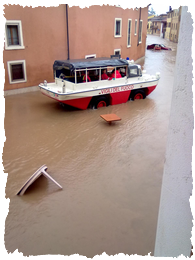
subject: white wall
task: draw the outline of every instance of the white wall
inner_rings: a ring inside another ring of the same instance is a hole
[[[192,79],[192,54],[191,50],[192,46],[192,35],[193,31],[191,14],[188,11],[187,7],[182,8],[180,31],[177,51],[174,81],[173,93],[167,144],[166,156],[162,186],[158,221],[154,256],[176,257],[182,254],[187,257],[190,256],[191,246],[192,215],[189,201],[192,190],[192,173],[191,168],[192,156],[193,130],[193,122]]]
[[[163,37],[163,31],[162,33],[163,23],[161,23],[160,33],[160,37]]]

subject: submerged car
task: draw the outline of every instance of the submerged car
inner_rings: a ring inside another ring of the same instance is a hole
[[[161,50],[159,49],[166,50],[171,50],[171,48],[164,46],[166,45],[160,44],[150,44],[152,45],[149,45],[148,44],[147,49],[152,49]]]
[[[39,84],[39,88],[43,94],[59,102],[79,109],[96,108],[124,103],[131,99],[133,100],[138,99],[143,99],[151,93],[156,87],[160,78],[160,73],[156,73],[156,75],[149,75],[144,71],[142,72],[140,65],[134,63],[134,61],[130,61],[123,59],[101,58],[90,58],[92,59],[69,60],[56,60],[53,65],[55,82],[49,84],[45,79],[44,83]]]

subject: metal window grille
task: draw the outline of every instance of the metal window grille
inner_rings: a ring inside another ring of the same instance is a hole
[[[11,67],[11,73],[12,81],[17,80],[24,79],[24,73],[23,64],[12,64]]]
[[[19,37],[18,26],[16,25],[7,25],[7,38],[8,46],[13,45],[20,45],[19,41]]]
[[[129,20],[128,27],[128,46],[130,46],[130,42],[132,41],[130,41],[131,33],[131,20]]]
[[[139,26],[139,35],[138,38],[140,44],[142,40],[142,21],[140,21]]]
[[[118,21],[120,20],[116,21],[116,35],[120,35],[120,21]]]

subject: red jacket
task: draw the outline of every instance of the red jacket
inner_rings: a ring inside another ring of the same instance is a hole
[[[89,76],[87,74],[87,82],[91,82],[91,80]],[[86,75],[84,75],[83,78],[83,82],[86,82]]]
[[[101,76],[102,81],[103,80],[105,80],[109,79],[109,78],[106,73],[103,73]]]
[[[116,71],[116,78],[121,78],[122,77],[119,71],[117,69]],[[112,74],[112,78],[115,78],[115,70]]]

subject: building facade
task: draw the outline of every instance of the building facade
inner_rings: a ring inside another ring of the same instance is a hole
[[[147,30],[147,34],[152,34],[152,18],[156,17],[154,16],[156,15],[149,15],[148,18]]]
[[[169,12],[167,14],[167,25],[165,34],[165,38],[169,40],[170,38],[171,24],[172,18],[172,14],[173,10],[169,10]]]
[[[171,12],[172,16],[171,23],[170,34],[169,38],[171,42],[172,41],[178,43],[179,33],[180,26],[181,14],[181,7],[177,9],[174,9],[172,13]]]
[[[137,60],[145,55],[147,29],[148,7],[136,9],[122,9],[121,7],[104,5],[102,6],[92,6],[82,9],[78,6],[74,6],[69,8],[67,4],[63,4],[56,7],[24,7],[17,5],[5,5],[4,11],[6,20],[5,31],[5,44],[3,57],[5,72],[5,83],[4,90],[8,90],[36,86],[45,79],[49,82],[54,81],[53,74],[53,61],[59,59],[75,59],[97,57],[109,57],[112,55],[118,55],[123,58],[129,57],[129,59]]]
[[[165,31],[165,38],[171,41],[178,43],[179,33],[180,26],[181,14],[182,7],[181,6],[177,9],[172,10],[171,6],[169,9],[169,12],[167,12],[167,23]]]
[[[160,36],[164,38],[165,33],[167,24],[167,14],[162,14],[156,17],[151,18],[150,20],[151,26],[150,24],[151,34]]]

